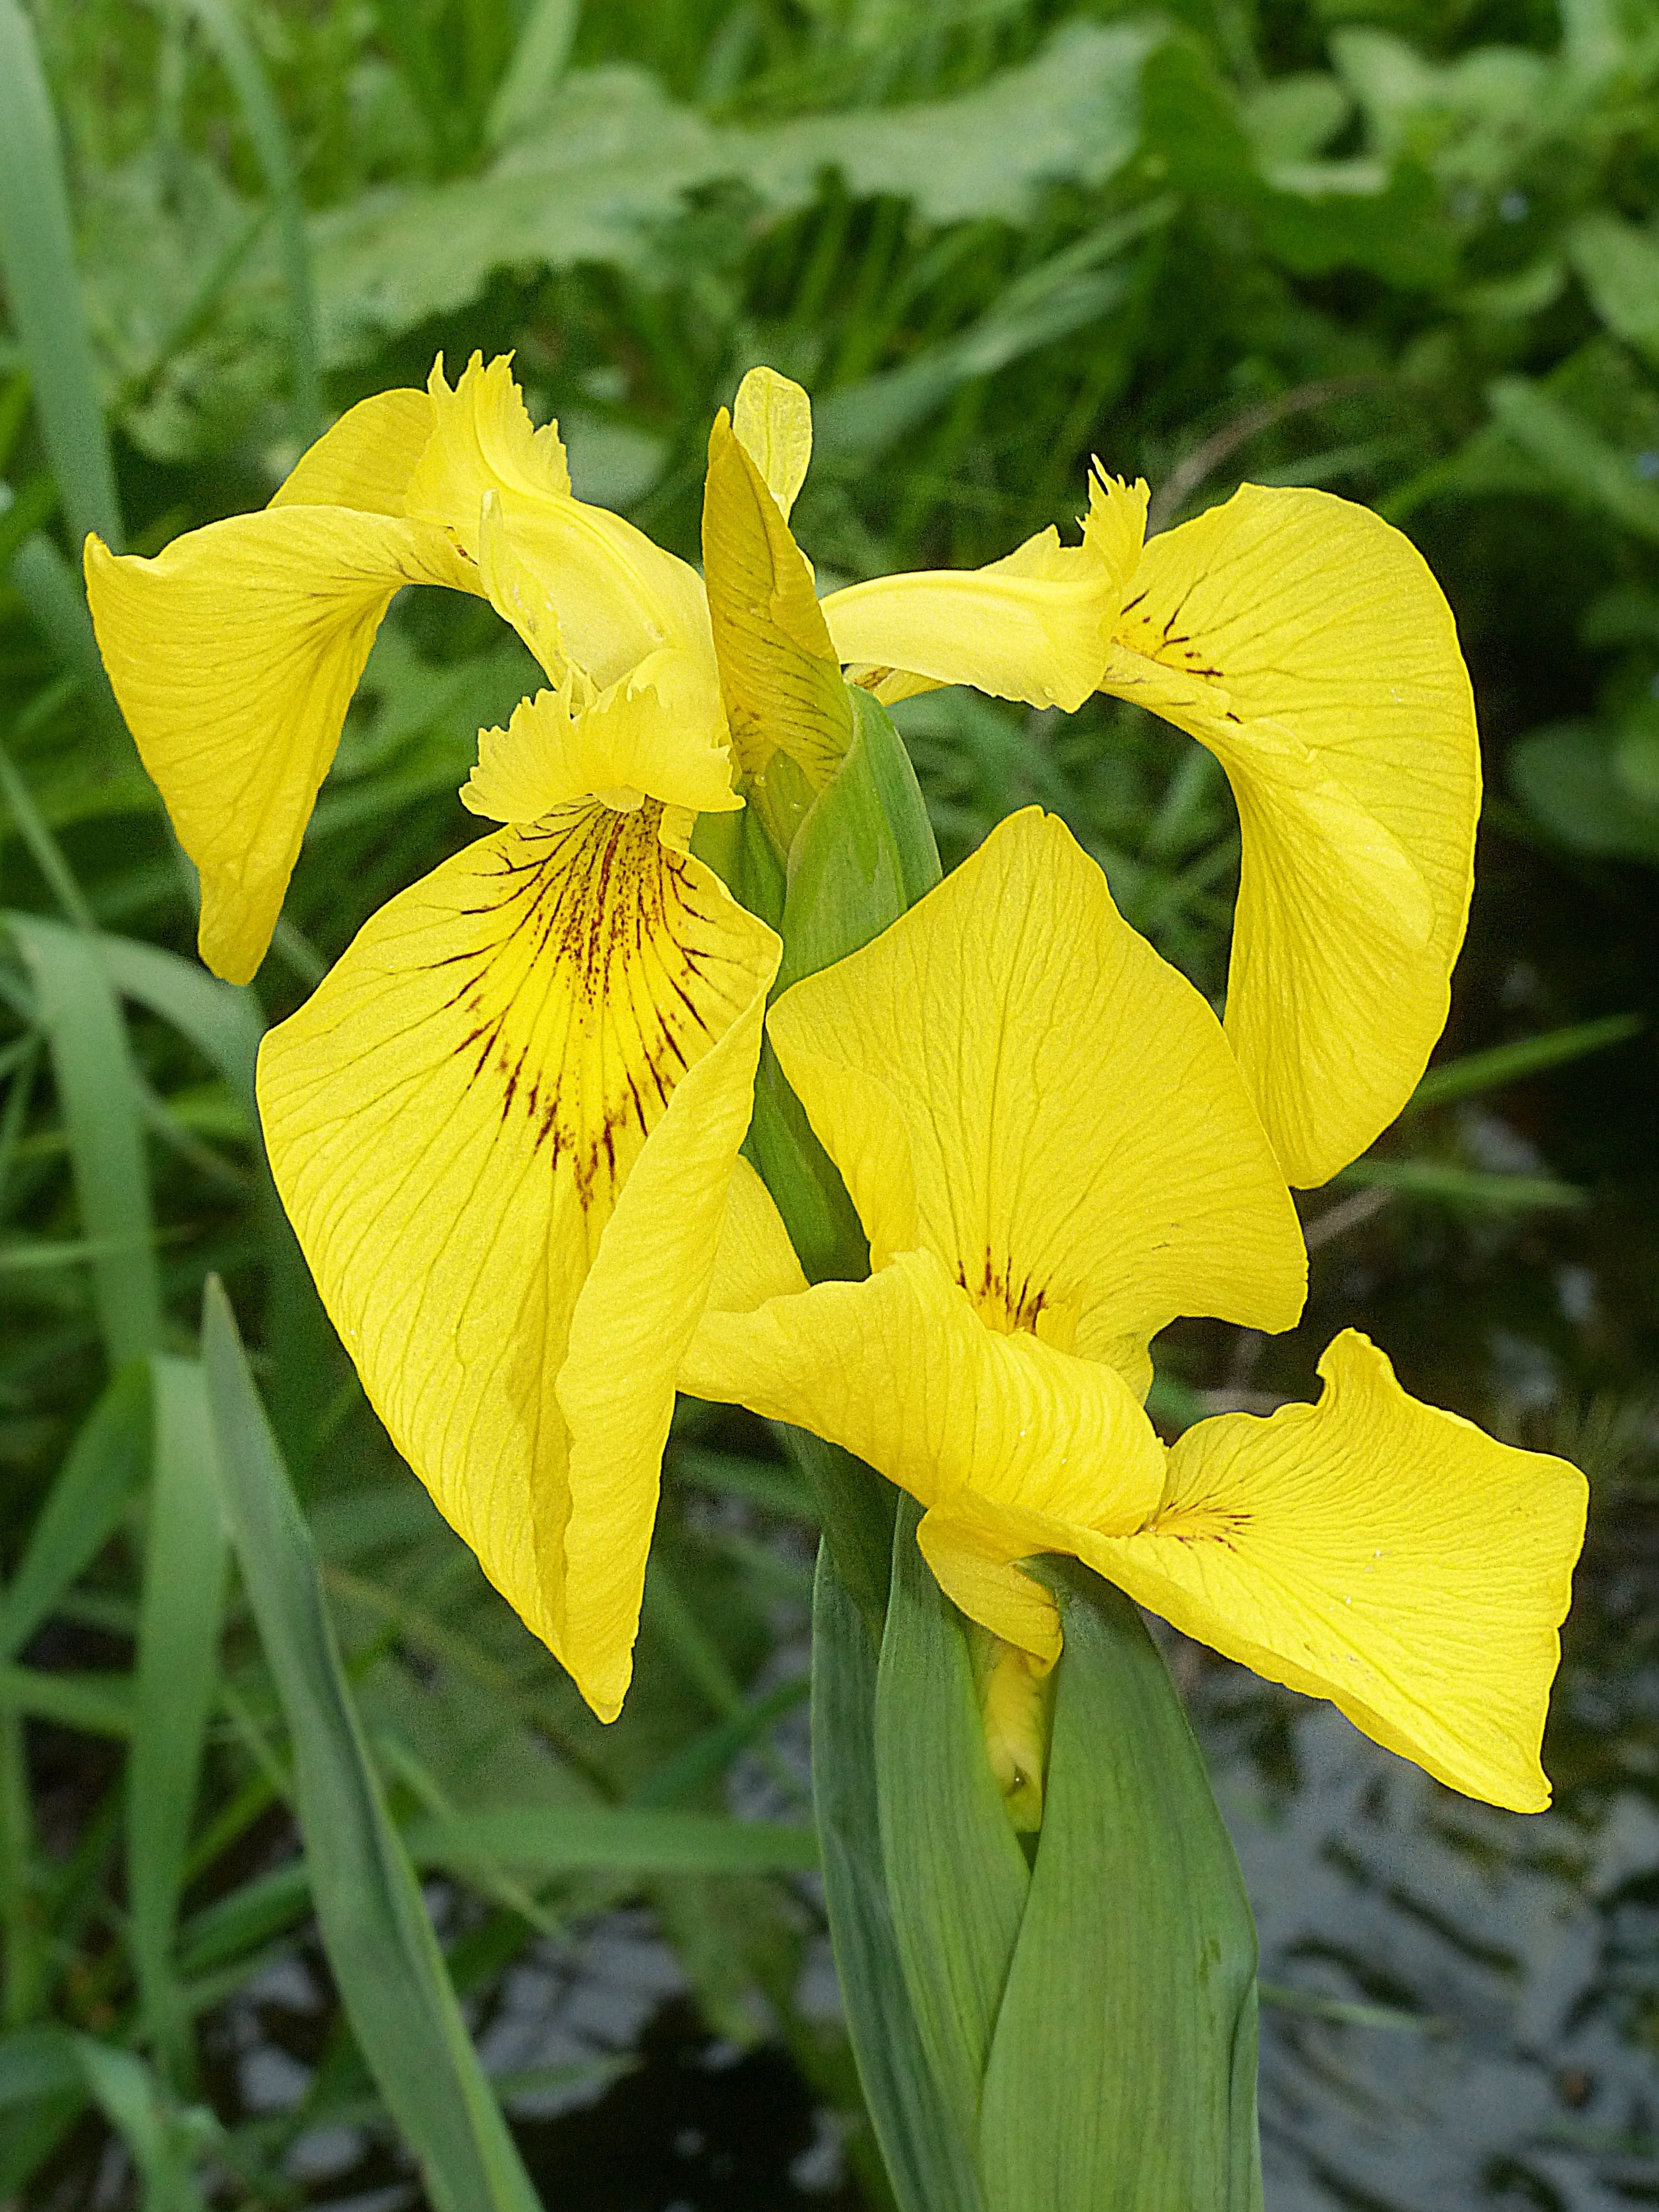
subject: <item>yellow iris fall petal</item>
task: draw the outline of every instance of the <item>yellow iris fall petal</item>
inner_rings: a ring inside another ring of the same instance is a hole
[[[691,817],[650,800],[624,812],[589,799],[479,841],[373,916],[306,1006],[265,1041],[259,1098],[277,1183],[329,1310],[391,1435],[503,1594],[566,1664],[601,1717],[613,1717],[626,1686],[676,1364],[706,1296],[728,1178],[747,1122],[762,1013],[779,945],[684,848]]]
[[[1410,541],[1366,509],[1320,492],[1245,486],[1225,504],[1150,540],[1128,581],[1102,688],[1160,714],[1207,744],[1225,768],[1240,808],[1244,856],[1225,1017],[1227,1032],[1291,1183],[1319,1184],[1364,1149],[1408,1098],[1446,1020],[1449,976],[1467,921],[1480,787],[1479,752],[1470,687],[1445,598]]]
[[[1258,1315],[1259,1326],[1286,1327],[1300,1310],[1302,1255],[1289,1198],[1233,1059],[1207,1006],[1117,919],[1100,872],[1058,826],[1032,810],[1002,824],[973,860],[867,949],[784,994],[768,1024],[781,1063],[852,1194],[871,1242],[872,1277],[802,1289],[790,1274],[784,1232],[756,1179],[732,1212],[707,1311],[681,1367],[683,1387],[805,1425],[864,1456],[926,1506],[918,1540],[942,1587],[973,1620],[1045,1667],[1060,1650],[1057,1607],[1021,1563],[1046,1551],[1073,1554],[1187,1631],[1276,1680],[1335,1701],[1362,1729],[1458,1789],[1522,1810],[1548,1802],[1538,1747],[1585,1510],[1583,1479],[1559,1460],[1507,1447],[1407,1396],[1363,1338],[1339,1338],[1322,1363],[1327,1396],[1262,1421],[1232,1415],[1200,1424],[1167,1451],[1139,1408],[1149,1335],[1175,1311]]]
[[[1399,1387],[1387,1358],[1357,1331],[1335,1339],[1319,1364],[1325,1391],[1316,1406],[1290,1406],[1266,1419],[1234,1413],[1197,1424],[1171,1450],[1167,1492],[1144,1531],[1095,1545],[1090,1563],[1174,1625],[1272,1679],[1333,1701],[1363,1730],[1455,1787],[1523,1812],[1542,1809],[1550,1794],[1538,1759],[1544,1717],[1586,1515],[1585,1480],[1564,1461],[1500,1443],[1459,1417],[1419,1404]]]
[[[161,790],[181,843],[201,874],[201,957],[215,972],[237,983],[251,980],[268,945],[318,790],[332,761],[346,709],[392,595],[406,582],[466,583],[465,572],[451,542],[440,528],[394,517],[326,506],[290,505],[220,522],[182,538],[154,559],[113,556],[95,538],[85,553],[88,596],[101,654],[147,769]]]

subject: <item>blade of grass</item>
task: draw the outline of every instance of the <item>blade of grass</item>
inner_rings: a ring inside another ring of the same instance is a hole
[[[82,2035],[75,2039],[80,2068],[90,2094],[127,2147],[142,2179],[141,2212],[202,2212],[204,2200],[191,2171],[199,2153],[210,2148],[218,2133],[217,2122],[204,2107],[177,2112],[150,2069],[132,2051]]]
[[[119,1739],[131,1735],[133,1711],[131,1677],[124,1673],[78,1673],[52,1672],[20,1666],[0,1666],[0,1705],[24,1715],[82,1733]]]
[[[94,530],[119,550],[124,533],[76,268],[69,201],[57,122],[30,21],[18,0],[0,0],[0,250],[11,315],[27,361],[41,428],[76,546]]]
[[[1426,1159],[1361,1159],[1341,1171],[1335,1182],[1351,1188],[1384,1190],[1403,1195],[1440,1200],[1451,1205],[1497,1208],[1502,1210],[1578,1208],[1589,1203],[1589,1194],[1581,1188],[1548,1178],[1476,1170]]]
[[[155,1407],[154,1465],[136,1660],[134,1729],[127,1772],[127,1887],[131,1921],[131,1946],[146,2032],[162,2076],[176,2092],[189,2088],[194,2053],[174,1961],[175,1927],[198,1787],[204,1734],[218,1676],[218,1646],[228,1560],[213,1454],[211,1416],[198,1363],[158,1355],[150,1363]]]
[[[12,556],[8,573],[34,623],[67,672],[76,679],[92,714],[105,734],[130,744],[123,718],[99,653],[90,616],[78,578],[55,543],[38,532],[30,535]]]
[[[296,1790],[321,1935],[357,2042],[412,2150],[439,2212],[537,2212],[538,2201],[474,2053],[413,1875],[380,1798],[323,1599],[314,1553],[249,1372],[229,1303],[217,1280],[210,1281],[204,1311],[204,1352],[229,1527],[243,1579],[292,1734]]]
[[[1633,1013],[1603,1018],[1488,1048],[1431,1068],[1424,1074],[1410,1100],[1407,1110],[1416,1110],[1500,1086],[1619,1043],[1639,1033],[1644,1025],[1643,1017]]]
[[[539,121],[564,72],[577,23],[580,0],[533,0],[510,59],[491,103],[485,126],[485,144],[493,151]]]
[[[235,92],[274,205],[289,307],[293,433],[302,446],[311,444],[323,427],[314,292],[298,171],[287,128],[254,46],[232,0],[184,0],[214,48]]]
[[[0,1662],[14,1659],[114,1531],[128,1499],[149,1464],[149,1396],[147,1370],[137,1363],[117,1374],[87,1417],[38,1516],[16,1572],[0,1599]]]
[[[4,750],[0,749],[0,790],[23,841],[67,921],[83,929],[95,928],[95,918],[50,828],[40,812],[24,777]]]
[[[162,1347],[163,1322],[138,1091],[119,1000],[95,940],[83,933],[37,917],[14,914],[5,917],[34,985],[40,1023],[48,1037],[63,1116],[70,1139],[76,1188],[84,1232],[110,1247],[91,1263],[95,1299],[111,1365]]]

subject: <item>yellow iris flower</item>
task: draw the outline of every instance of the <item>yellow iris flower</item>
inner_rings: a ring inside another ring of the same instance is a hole
[[[1287,1189],[1237,1064],[1207,1004],[1117,915],[1102,874],[1058,822],[1032,809],[1003,823],[974,856],[869,947],[784,994],[767,1022],[782,1066],[854,1199],[871,1246],[869,1279],[807,1286],[765,1188],[740,1162],[710,1304],[681,1370],[682,1388],[809,1429],[864,1457],[922,1504],[919,1542],[942,1585],[968,1616],[1046,1667],[1060,1649],[1057,1607],[1019,1562],[1044,1553],[1071,1553],[1185,1632],[1272,1679],[1334,1702],[1360,1729],[1458,1790],[1525,1811],[1548,1802],[1539,1746],[1587,1503],[1583,1478],[1562,1461],[1507,1446],[1403,1392],[1381,1352],[1350,1330],[1325,1352],[1319,1404],[1203,1420],[1167,1449],[1143,1411],[1151,1336],[1181,1312],[1275,1331],[1294,1324],[1305,1296],[1305,1252]]]
[[[193,531],[149,561],[87,544],[88,594],[111,680],[202,885],[201,952],[217,974],[246,981],[261,961],[377,625],[404,583],[436,583],[485,597],[530,646],[550,684],[481,743],[464,803],[503,825],[377,914],[307,1006],[266,1041],[259,1089],[274,1173],[326,1301],[394,1439],[503,1591],[608,1717],[625,1691],[674,1368],[703,1298],[729,1167],[742,1135],[777,941],[688,851],[695,815],[741,805],[733,775],[783,842],[851,737],[843,667],[887,698],[947,681],[1070,710],[1101,685],[1143,700],[1215,747],[1239,792],[1246,854],[1227,1025],[1247,1084],[1292,1179],[1316,1181],[1362,1147],[1408,1094],[1439,1024],[1465,908],[1477,784],[1467,690],[1443,601],[1406,542],[1363,511],[1314,494],[1253,491],[1142,548],[1145,489],[1095,479],[1078,546],[1047,531],[985,570],[880,579],[820,599],[787,521],[812,449],[807,396],[772,371],[753,371],[711,436],[702,577],[619,517],[574,498],[557,428],[533,428],[506,361],[474,358],[460,378],[366,399],[305,454],[265,509]]]
[[[765,1003],[782,947],[687,848],[697,813],[737,808],[702,585],[621,519],[574,501],[556,430],[533,430],[504,362],[473,363],[459,382],[365,401],[304,456],[267,509],[191,532],[154,560],[119,559],[88,543],[88,584],[101,650],[141,750],[202,879],[201,950],[220,974],[245,980],[259,964],[375,630],[402,582],[440,582],[488,596],[537,652],[551,684],[481,739],[465,804],[502,824],[374,915],[302,1010],[267,1036],[259,1061],[259,1102],[274,1176],[330,1313],[392,1437],[515,1607],[563,1660],[597,1713],[613,1718],[626,1689],[678,1362],[706,1297],[731,1168],[748,1123]]]

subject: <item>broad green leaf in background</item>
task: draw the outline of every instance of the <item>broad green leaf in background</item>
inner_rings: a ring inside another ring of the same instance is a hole
[[[572,74],[551,97],[541,131],[509,144],[491,173],[419,191],[383,194],[311,219],[325,363],[354,361],[386,335],[466,305],[500,266],[558,269],[586,261],[637,266],[648,256],[647,229],[679,214],[687,191],[725,179],[747,186],[765,214],[777,217],[812,203],[825,168],[839,168],[853,194],[892,194],[912,199],[920,219],[940,225],[978,216],[1019,222],[1052,180],[1099,185],[1128,162],[1138,138],[1137,81],[1141,63],[1163,33],[1144,25],[1064,25],[1033,60],[954,99],[745,128],[717,125],[670,100],[654,80],[624,66]]]
[[[228,1565],[210,1408],[198,1363],[158,1354],[149,1363],[155,1405],[153,1467],[137,1651],[134,1725],[127,1778],[127,1891],[132,1925],[132,1950],[147,2034],[159,2069],[175,2091],[189,2088],[193,2070],[189,2022],[174,1966],[174,1932],[199,1781],[204,1732],[217,1681],[219,1633]]]
[[[229,1529],[242,1577],[290,1729],[298,1806],[320,1929],[358,2044],[422,2172],[438,2212],[537,2212],[538,2201],[473,2051],[409,1862],[385,1814],[322,1596],[314,1553],[248,1370],[228,1299],[212,1280],[204,1307],[204,1354]]]
[[[39,1022],[47,1036],[70,1153],[83,1231],[96,1249],[92,1266],[95,1302],[111,1364],[161,1348],[163,1319],[139,1094],[119,1002],[95,937],[45,919],[14,913],[5,918],[34,984]]]
[[[149,2067],[133,2052],[87,2035],[75,2038],[76,2055],[89,2092],[128,2147],[143,2183],[139,2212],[201,2212],[205,2201],[192,2173],[198,2152],[217,2136],[217,2128],[212,2114],[203,2107],[177,2110]]]

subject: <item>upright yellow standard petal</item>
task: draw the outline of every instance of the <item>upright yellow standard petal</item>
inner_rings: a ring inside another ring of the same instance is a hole
[[[884,698],[900,697],[935,684],[966,684],[993,696],[1073,711],[1098,687],[1106,669],[1123,587],[1122,501],[1138,499],[1144,514],[1144,495],[1096,483],[1081,546],[1065,547],[1052,527],[1003,558],[976,571],[920,571],[877,579],[828,595],[821,608],[839,656]]]
[[[101,655],[146,768],[160,789],[182,845],[201,873],[200,954],[214,972],[238,983],[252,978],[268,945],[318,788],[333,757],[347,707],[391,597],[406,582],[474,586],[446,534],[432,526],[328,506],[285,505],[213,524],[180,538],[154,559],[115,556],[92,537],[84,555],[88,599]]]
[[[1459,1790],[1522,1812],[1542,1809],[1550,1798],[1538,1751],[1585,1519],[1585,1480],[1564,1461],[1499,1443],[1466,1421],[1412,1400],[1397,1384],[1388,1359],[1361,1334],[1345,1331],[1320,1360],[1326,1391],[1316,1407],[1290,1406],[1266,1419],[1234,1414],[1198,1424],[1172,1450],[1168,1493],[1143,1532],[1092,1544],[1083,1556],[1137,1600],[1188,1633],[1266,1677],[1333,1702],[1361,1729]]]
[[[483,839],[393,901],[370,921],[308,1004],[265,1039],[259,1064],[259,1102],[277,1184],[332,1316],[392,1437],[510,1602],[560,1656],[601,1717],[613,1717],[625,1688],[675,1369],[707,1295],[730,1171],[747,1121],[762,1011],[781,948],[699,863],[663,842],[656,803],[619,812],[590,800]]]
[[[507,356],[497,356],[487,363],[475,352],[453,392],[445,380],[441,356],[433,368],[427,389],[433,432],[406,489],[406,513],[449,528],[469,556],[477,559],[481,503],[485,492],[493,493],[510,517],[535,513],[570,501],[571,480],[556,422],[539,429],[532,424]]]
[[[851,742],[851,705],[805,558],[794,543],[778,500],[723,409],[711,434],[703,520],[704,584],[724,705],[738,763],[750,777],[763,778],[775,753],[783,752],[801,768],[813,790],[823,787]]]
[[[1117,1368],[1144,1392],[1149,1339],[1178,1314],[1208,1314],[1273,1331],[1295,1323],[1305,1293],[1305,1255],[1291,1200],[1216,1019],[1201,996],[1117,915],[1102,873],[1058,820],[1032,808],[1003,822],[975,854],[872,945],[785,993],[770,1016],[770,1033],[788,1079],[847,1182],[880,1267],[889,1254],[917,1244],[936,1253],[993,1329],[1025,1329]]]
[[[432,435],[436,414],[428,391],[400,387],[369,397],[351,409],[305,453],[269,502],[271,507],[291,505],[339,506],[365,513],[406,516],[408,488]]]
[[[1409,1097],[1447,1016],[1449,976],[1467,921],[1481,777],[1473,701],[1450,612],[1429,569],[1406,538],[1363,508],[1320,492],[1244,486],[1228,503],[1150,541],[1128,587],[1103,688],[1162,714],[1208,745],[1225,767],[1240,808],[1244,852],[1225,1029],[1291,1183],[1318,1185],[1365,1148]]]
[[[736,436],[754,461],[786,524],[807,473],[812,452],[811,402],[802,386],[768,368],[758,366],[745,374],[735,397],[732,420]]]
[[[572,670],[558,693],[544,691],[520,703],[505,731],[492,727],[479,733],[479,760],[460,796],[470,811],[500,821],[532,822],[555,808],[593,793],[614,811],[629,811],[651,799],[692,812],[735,811],[743,803],[732,790],[729,759],[722,731],[709,720],[701,665],[684,653],[664,648],[594,699]]]

